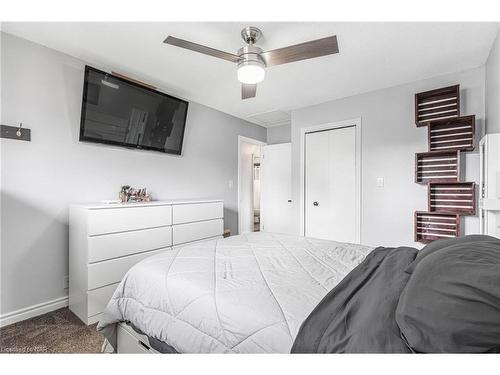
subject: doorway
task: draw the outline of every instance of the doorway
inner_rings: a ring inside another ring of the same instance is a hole
[[[266,143],[250,138],[239,136],[238,142],[238,230],[239,234],[260,231],[260,216],[261,196],[260,192],[261,170],[261,148]]]
[[[361,158],[360,147],[360,120],[352,120],[302,129],[301,135],[302,147],[301,173],[303,182],[301,195],[302,201],[301,213],[303,233],[306,236],[343,242],[360,243],[360,218],[361,214],[360,169]]]

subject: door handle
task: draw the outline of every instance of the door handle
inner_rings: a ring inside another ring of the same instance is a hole
[[[289,198],[287,202],[290,203],[293,201],[290,199]]]
[[[319,204],[319,202],[318,201],[314,201],[313,204],[314,206],[318,206]]]

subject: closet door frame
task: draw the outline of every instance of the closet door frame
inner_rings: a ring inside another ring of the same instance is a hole
[[[305,148],[306,136],[308,133],[312,133],[320,131],[325,131],[354,126],[356,135],[356,148],[355,152],[356,156],[356,184],[355,188],[356,198],[356,242],[361,244],[361,216],[362,212],[361,201],[361,183],[362,161],[361,143],[362,123],[361,117],[357,118],[334,122],[315,125],[311,126],[307,126],[300,128],[300,234],[305,236],[305,195],[306,191],[305,172]]]

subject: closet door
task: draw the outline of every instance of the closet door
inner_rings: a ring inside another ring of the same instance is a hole
[[[306,236],[343,242],[357,242],[357,215],[358,209],[357,205],[356,136],[356,130],[354,126],[336,129],[307,133],[305,139],[305,228],[304,232]]]
[[[266,232],[285,233],[294,234],[293,221],[294,213],[291,198],[291,143],[285,143],[283,144],[270,145],[262,147],[263,155],[261,159],[261,230]]]

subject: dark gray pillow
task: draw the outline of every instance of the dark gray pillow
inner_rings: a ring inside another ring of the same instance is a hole
[[[425,256],[417,265],[400,297],[396,311],[396,321],[409,346],[416,352],[439,353],[459,353],[500,352],[500,241],[493,238],[493,240],[461,243],[441,249]]]
[[[427,245],[419,251],[415,259],[409,266],[406,270],[407,273],[412,273],[417,265],[423,259],[427,256],[435,252],[447,247],[462,243],[482,241],[499,241],[494,237],[485,235],[481,235],[470,235],[462,237],[445,239],[434,241]]]

